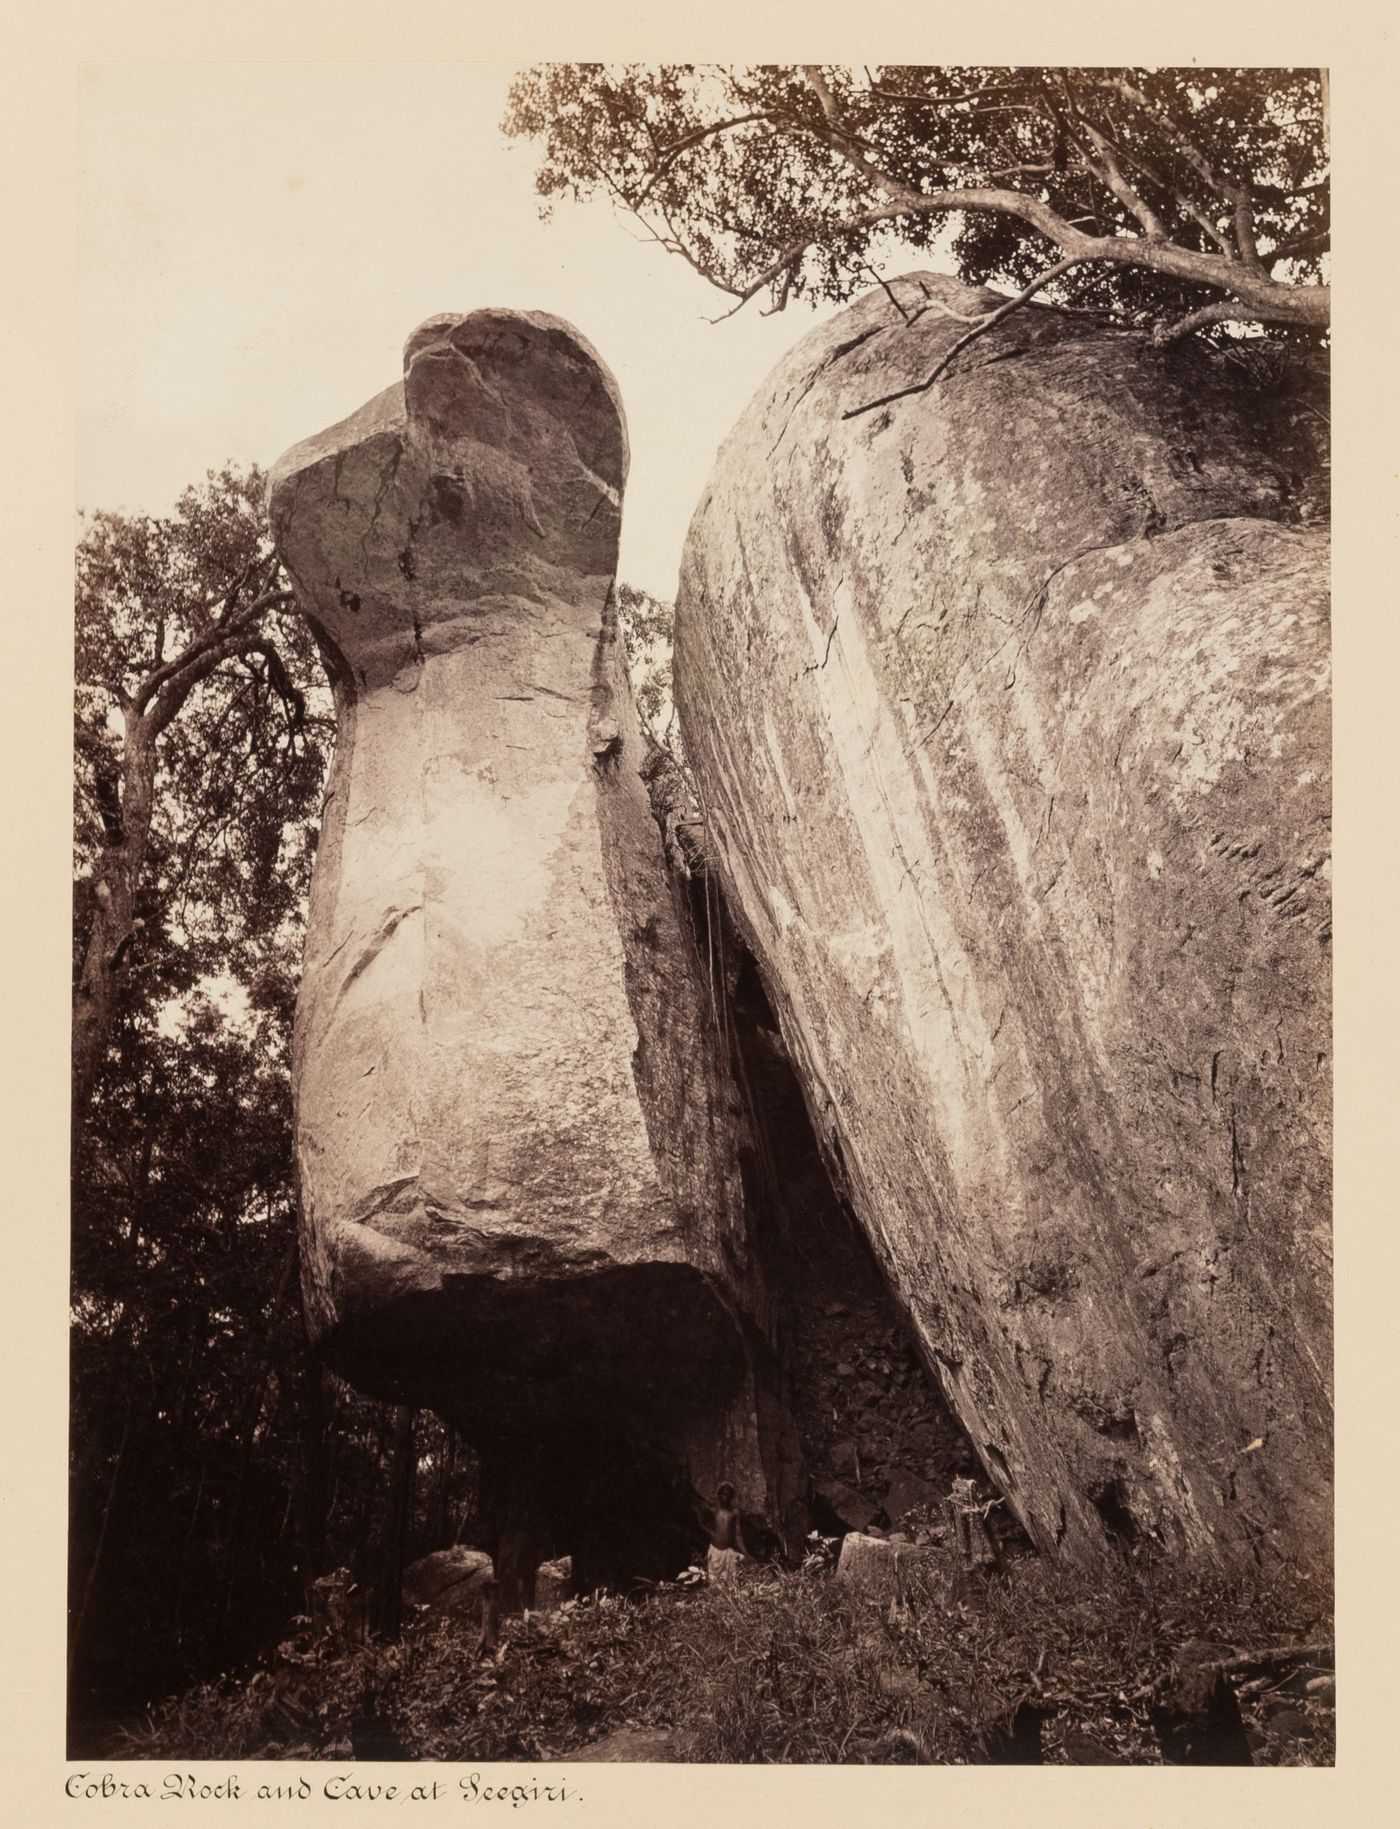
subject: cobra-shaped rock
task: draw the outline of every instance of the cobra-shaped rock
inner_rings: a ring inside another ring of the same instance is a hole
[[[627,1486],[608,1509],[676,1520],[688,1487],[730,1477],[777,1506],[773,1452],[756,1419],[755,1368],[765,1353],[765,1292],[752,1256],[734,1142],[735,1092],[718,1054],[706,987],[638,773],[643,747],[621,663],[611,601],[628,445],[616,385],[594,350],[565,323],[542,314],[494,310],[430,320],[408,339],[403,381],[281,459],[270,478],[270,507],[278,549],[320,640],[336,693],[337,741],[316,862],[295,1045],[296,1137],[305,1300],[313,1334],[333,1364],[376,1395],[437,1408],[489,1453],[499,1502],[535,1555],[578,1548],[583,1581],[597,1575],[578,1518],[600,1508],[590,1477]]]

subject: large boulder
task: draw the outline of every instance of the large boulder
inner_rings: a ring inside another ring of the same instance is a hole
[[[735,1152],[736,1107],[694,941],[638,773],[645,750],[620,657],[612,595],[628,444],[616,385],[594,350],[569,326],[544,314],[494,310],[431,319],[408,339],[402,381],[279,460],[269,485],[276,544],[322,647],[336,696],[337,740],[316,861],[295,1041],[296,1145],[305,1301],[313,1334],[332,1364],[373,1394],[448,1415],[487,1455],[504,1527],[497,1574],[527,1588],[531,1563],[559,1548],[579,1551],[581,1580],[604,1580],[620,1517],[649,1521],[653,1556],[686,1563],[689,1490],[728,1478],[779,1506],[776,1435],[759,1429],[766,1319]]]
[[[1307,405],[1193,346],[1151,350],[1140,336],[1050,308],[1023,308],[923,386],[971,318],[1003,301],[935,275],[913,275],[812,331],[775,370],[723,448],[686,544],[677,619],[676,698],[728,895],[756,953],[826,1151],[989,1473],[1040,1547],[1096,1560],[1115,1536],[1234,1557],[1275,1551],[1323,1564],[1330,1533],[1330,1179],[1328,574]]]
[[[454,1546],[419,1558],[404,1570],[402,1582],[403,1600],[434,1622],[447,1617],[464,1619],[479,1625],[495,1580],[492,1559],[486,1552],[464,1546]]]

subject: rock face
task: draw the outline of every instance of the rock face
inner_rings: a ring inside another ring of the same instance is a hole
[[[616,386],[593,349],[566,324],[538,313],[484,311],[430,320],[406,344],[404,378],[340,424],[292,449],[273,470],[269,502],[278,548],[321,643],[337,697],[337,742],[317,858],[294,1052],[305,1301],[313,1333],[332,1363],[372,1393],[446,1414],[483,1450],[519,1568],[561,1548],[575,1551],[581,1585],[600,1578],[619,1513],[646,1520],[651,1557],[688,1559],[657,1521],[684,1537],[690,1488],[729,1479],[779,1509],[778,1425],[768,1426],[766,1296],[753,1258],[735,1150],[735,1092],[721,1064],[701,968],[637,771],[644,750],[618,650],[611,599],[628,446]],[[514,1563],[506,1543],[496,1558],[504,1586]]]
[[[1329,714],[1326,538],[1307,518],[1307,417],[1197,349],[1145,350],[1140,338],[1047,308],[1027,308],[967,349],[931,389],[916,389],[991,295],[918,274],[860,303],[804,338],[764,386],[723,449],[686,544],[677,622],[676,697],[729,897],[756,954],[825,1148],[987,1470],[1040,1547],[1094,1560],[1113,1536],[1233,1557],[1274,1552],[1324,1564],[1330,1532]]]

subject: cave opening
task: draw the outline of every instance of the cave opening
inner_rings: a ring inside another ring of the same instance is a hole
[[[490,1526],[489,1543],[504,1611],[513,1612],[533,1605],[536,1573],[541,1564],[561,1555],[571,1558],[573,1591],[625,1593],[670,1579],[703,1556],[704,1536],[688,1480],[674,1459],[619,1430],[560,1436],[545,1444],[504,1444],[482,1456],[482,1501]]]
[[[1129,1506],[1126,1491],[1121,1479],[1115,1477],[1105,1481],[1091,1493],[1091,1500],[1111,1540],[1129,1550],[1141,1540],[1142,1532]]]
[[[715,886],[691,881],[691,899],[698,936],[720,961],[721,1020],[745,1107],[748,1127],[740,1155],[753,1231],[770,1295],[783,1390],[804,1471],[805,1528],[831,1538],[853,1530],[892,1529],[909,1519],[938,1519],[953,1480],[971,1454],[971,1444],[918,1348],[914,1331],[844,1191],[845,1167],[834,1132],[825,1156],[755,955],[746,945]]]

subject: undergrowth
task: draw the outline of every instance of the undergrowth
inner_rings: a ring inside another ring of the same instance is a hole
[[[624,1599],[600,1595],[506,1622],[498,1650],[478,1658],[460,1623],[413,1626],[398,1644],[347,1648],[303,1637],[279,1648],[279,1658],[247,1679],[199,1687],[154,1709],[144,1727],[123,1734],[124,1757],[406,1757],[437,1761],[562,1759],[624,1726],[666,1728],[675,1758],[709,1762],[977,1763],[998,1756],[998,1730],[1027,1697],[1045,1710],[1044,1755],[1049,1763],[1155,1762],[1160,1758],[1148,1718],[1152,1693],[1187,1640],[1207,1642],[1223,1657],[1326,1636],[1325,1603],[1304,1584],[1228,1582],[1218,1574],[1129,1564],[1092,1594],[1076,1574],[1029,1558],[992,1577],[968,1574],[951,1557],[931,1559],[898,1606],[853,1589],[821,1568],[758,1572],[731,1587],[667,1585]],[[1308,1673],[1251,1683],[1241,1697],[1258,1764],[1321,1764],[1333,1758],[1331,1705],[1306,1689]]]

